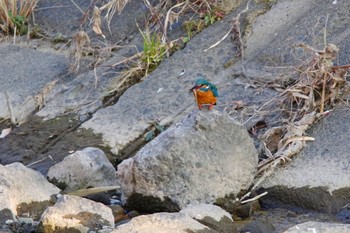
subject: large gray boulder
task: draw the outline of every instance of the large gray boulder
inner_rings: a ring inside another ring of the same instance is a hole
[[[304,222],[306,223],[299,224],[288,229],[289,230],[284,231],[284,233],[304,233],[308,232],[327,233],[346,233],[350,232],[350,225],[348,224],[331,223],[315,222]]]
[[[350,177],[349,168],[350,166],[349,153],[350,148],[349,143],[349,136],[346,132],[350,132],[350,112],[347,107],[343,108],[339,107],[333,111],[310,130],[309,135],[315,138],[315,141],[308,143],[302,152],[289,164],[277,170],[262,183],[261,187],[265,188],[269,193],[268,197],[272,197],[277,198],[282,201],[298,205],[303,207],[326,211],[326,212],[335,213],[341,210],[350,200]]]
[[[205,204],[193,205],[189,206],[177,213],[155,213],[157,214],[139,216],[134,218],[128,223],[119,226],[111,233],[127,233],[131,232],[136,233],[162,233],[166,232],[171,233],[203,232],[222,233],[233,233],[237,232],[230,214],[219,207]]]
[[[345,1],[337,1],[307,0],[303,1],[297,0],[280,0],[268,11],[264,14],[260,15],[251,26],[251,34],[247,39],[245,46],[245,60],[244,64],[246,71],[250,69],[260,70],[260,75],[256,77],[262,77],[262,70],[272,71],[272,69],[281,71],[281,67],[291,67],[292,64],[299,64],[305,60],[306,54],[303,49],[298,49],[297,44],[305,43],[319,49],[323,49],[325,45],[324,38],[329,43],[335,44],[340,48],[339,57],[340,64],[346,64],[350,62],[348,45],[350,40],[348,36],[350,32],[349,26],[350,22],[345,19],[349,13],[349,2]],[[282,69],[283,73],[287,70]],[[272,78],[276,78],[275,74]]]
[[[218,198],[231,194],[235,195],[241,190],[249,187],[254,177],[258,160],[257,153],[252,140],[249,136],[245,128],[233,120],[226,114],[217,111],[207,112],[194,111],[180,122],[171,127],[141,149],[134,157],[123,161],[118,167],[117,172],[118,180],[121,184],[124,195],[127,197],[134,193],[161,198],[168,197],[182,208],[190,203],[212,203]]]
[[[117,184],[116,175],[116,171],[112,164],[109,161],[103,151],[97,148],[88,147],[86,148],[75,152],[71,154],[64,158],[62,162],[58,163],[50,168],[47,175],[50,180],[58,185],[62,185],[62,188],[66,191],[71,191],[91,187],[111,186]]]
[[[59,75],[67,70],[68,64],[68,57],[63,54],[48,48],[34,48],[23,42],[16,45],[5,43],[0,44],[0,52],[1,56],[0,67],[1,73],[0,80],[1,84],[0,89],[0,118],[5,118],[12,119],[13,123],[23,123],[33,111],[44,106],[46,97],[59,79]]]
[[[39,205],[48,206],[51,199],[51,195],[59,194],[60,189],[50,183],[38,172],[26,167],[20,163],[14,163],[4,166],[0,164],[0,224],[3,224],[6,220],[11,219],[16,220],[15,216],[20,213],[17,212],[18,208],[21,204],[26,204],[27,206],[34,205]],[[36,216],[32,216],[33,213],[29,216],[35,219]],[[35,213],[40,215],[42,213]]]
[[[54,232],[76,232],[74,231],[85,233],[99,230],[103,228],[103,226],[110,227],[114,227],[114,217],[110,208],[100,203],[95,202],[84,198],[74,196],[66,195],[61,195],[58,199],[55,205],[46,209],[42,216],[40,220],[40,231],[45,233]]]

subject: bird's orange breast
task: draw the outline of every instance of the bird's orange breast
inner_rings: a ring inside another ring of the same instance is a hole
[[[195,90],[196,94],[196,98],[199,105],[204,104],[216,104],[216,98],[212,92],[211,91],[207,91]]]

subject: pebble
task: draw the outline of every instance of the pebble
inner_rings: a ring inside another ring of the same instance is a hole
[[[10,224],[14,223],[14,221],[9,219],[10,220],[6,220],[5,223],[6,225],[10,225]]]
[[[33,219],[28,217],[18,217],[18,222],[22,224],[29,224],[33,225],[34,223]]]

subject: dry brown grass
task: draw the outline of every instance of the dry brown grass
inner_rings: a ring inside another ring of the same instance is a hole
[[[81,59],[87,52],[87,51],[91,49],[90,45],[90,41],[89,37],[87,33],[83,31],[79,31],[74,37],[72,41],[70,58],[71,60],[70,66],[69,68],[69,72],[75,73],[79,71]]]
[[[180,16],[192,11],[192,17],[199,17],[203,12],[209,15],[218,12],[214,9],[218,4],[220,0],[198,0],[194,1],[190,0],[170,1],[160,1],[153,5],[147,0],[143,1],[149,12],[149,17],[145,23],[145,30],[139,29],[144,41],[143,51],[138,56],[126,59],[126,62],[130,62],[131,72],[125,71],[128,74],[125,76],[130,76],[130,73],[135,73],[135,69],[139,68],[137,75],[142,72],[146,75],[155,69],[165,57],[169,57],[173,52],[181,47],[188,42],[189,38],[180,38],[170,41],[168,38],[168,29],[173,23],[177,21]],[[126,5],[129,3],[129,0],[111,0],[101,7],[94,6],[92,11],[92,6],[84,13],[84,19],[92,12],[92,28],[95,33],[105,38],[101,25],[102,23],[102,17],[104,17],[108,23],[108,27],[110,27],[111,20],[116,13],[121,13]],[[76,72],[79,70],[80,62],[84,52],[88,49],[90,43],[87,34],[81,30],[72,40],[71,61],[70,72]],[[213,16],[208,20],[211,22],[219,19],[219,16]],[[141,59],[137,62],[135,59]],[[131,63],[138,64],[136,66]],[[113,64],[113,67],[118,66]]]
[[[346,92],[349,88],[346,78],[350,65],[340,66],[335,66],[334,63],[337,57],[339,50],[337,46],[333,44],[329,44],[321,51],[304,44],[298,45],[305,50],[314,54],[311,60],[306,66],[297,68],[300,72],[300,76],[294,83],[283,90],[281,89],[281,93],[274,99],[263,106],[256,114],[270,114],[265,110],[274,106],[280,109],[285,117],[280,118],[279,126],[273,127],[267,130],[264,134],[260,136],[261,146],[264,152],[266,158],[259,162],[258,169],[258,174],[260,176],[255,183],[254,190],[268,176],[272,173],[277,166],[292,160],[305,146],[307,141],[313,141],[314,139],[306,134],[306,130],[321,118],[329,113],[335,105],[341,98],[342,94]]]
[[[0,0],[0,29],[8,34],[13,33],[23,33],[27,30],[25,25],[28,17],[31,15],[38,1],[39,0]]]

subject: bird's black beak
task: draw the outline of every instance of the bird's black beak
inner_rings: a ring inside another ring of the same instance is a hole
[[[189,93],[194,92],[192,91],[199,88],[202,87],[197,85],[193,87],[189,90]]]

